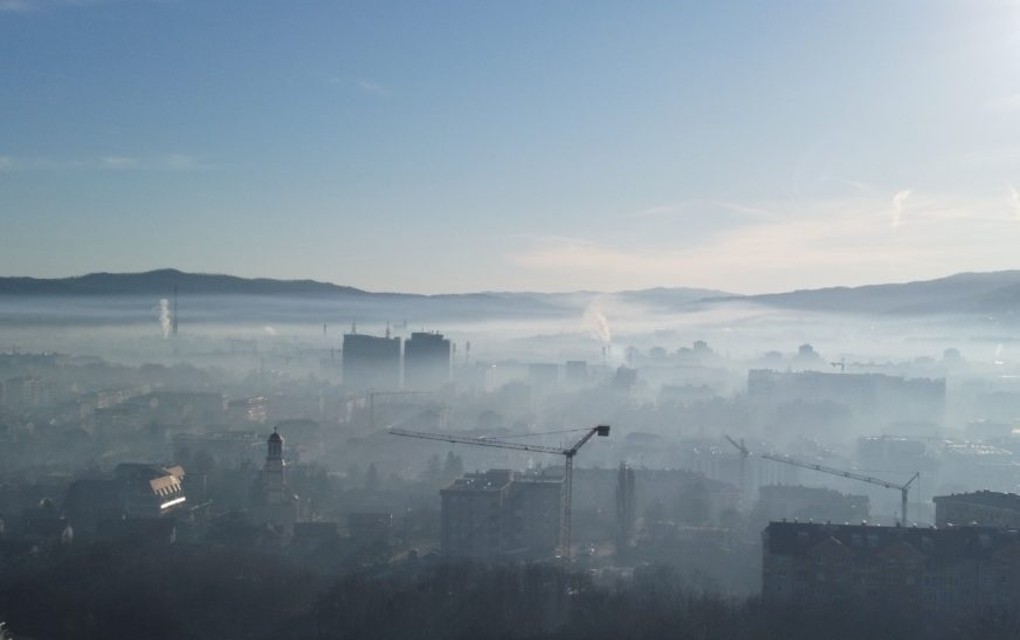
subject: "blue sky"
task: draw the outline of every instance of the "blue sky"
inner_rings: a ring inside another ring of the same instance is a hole
[[[370,289],[429,293],[484,290],[613,290],[659,286],[701,286],[746,293],[929,278],[956,272],[1020,267],[1020,0],[837,0],[696,2],[504,1],[0,0],[0,274],[48,277],[166,267],[249,276],[319,279]]]

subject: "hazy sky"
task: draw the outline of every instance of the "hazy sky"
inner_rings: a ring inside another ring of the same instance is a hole
[[[956,272],[1020,268],[1020,0],[785,0],[604,2],[596,0],[333,1],[293,0],[0,0],[0,275],[60,276],[166,267],[251,276],[318,279],[370,289],[427,292],[509,289],[553,290],[699,286],[745,293],[930,278]]]

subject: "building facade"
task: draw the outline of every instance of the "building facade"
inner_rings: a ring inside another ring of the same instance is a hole
[[[764,599],[807,601],[822,599],[861,599],[920,606],[939,611],[964,611],[977,607],[1003,605],[1014,606],[1020,596],[1020,531],[983,527],[917,528],[782,522],[771,522],[763,533],[762,595]]]
[[[401,388],[401,340],[397,337],[382,337],[352,333],[343,335],[342,374],[344,386],[351,390],[360,391],[377,391],[396,390]]]
[[[562,501],[562,479],[524,477],[515,472],[507,470],[491,470],[486,472],[466,475],[456,480],[448,487],[442,490],[441,537],[443,555],[449,557],[493,560],[507,558],[547,558],[554,554],[560,542],[560,513]]]
[[[450,341],[438,333],[414,332],[404,344],[404,388],[416,391],[430,391],[438,389],[449,383],[451,378],[451,357],[452,351]]]
[[[854,424],[922,424],[938,426],[945,422],[946,388],[945,379],[914,379],[878,374],[829,373],[816,371],[784,372],[765,369],[753,369],[748,374],[748,400],[760,419],[776,419],[777,415],[789,420],[795,417],[791,412],[806,411],[808,416],[815,416],[811,408],[828,407],[831,412]]]
[[[75,530],[88,536],[96,533],[106,521],[167,518],[177,515],[188,506],[184,482],[185,472],[181,466],[166,467],[147,463],[122,463],[117,466],[110,476],[80,478],[68,487],[64,501],[64,509]]]
[[[979,491],[968,493],[934,497],[936,520],[936,526],[940,527],[973,525],[1016,529],[1020,529],[1020,495],[990,491]]]
[[[759,498],[755,510],[756,519],[762,522],[799,519],[804,520],[843,522],[861,522],[869,519],[869,498],[865,495],[844,494],[832,489],[797,485],[767,485],[759,488]]]

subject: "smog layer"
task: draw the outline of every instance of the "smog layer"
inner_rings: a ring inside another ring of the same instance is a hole
[[[901,633],[933,636],[1019,594],[1009,577],[978,579],[1007,565],[1020,523],[1020,356],[1017,332],[1020,272],[962,274],[934,281],[746,296],[696,289],[550,293],[485,293],[429,296],[370,292],[325,283],[255,280],[164,270],[139,274],[98,274],[62,280],[0,278],[0,612],[19,637],[413,637],[420,628],[440,637],[664,637],[664,630],[698,618],[713,637],[774,637],[795,614],[799,631],[817,638],[837,602],[856,601],[845,628],[871,634],[878,619]],[[627,611],[616,623],[598,617],[608,602]]]

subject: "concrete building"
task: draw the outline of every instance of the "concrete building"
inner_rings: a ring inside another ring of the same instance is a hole
[[[161,467],[156,465],[124,463],[117,466],[114,472],[115,480],[119,486],[125,516],[129,518],[154,518],[163,517],[181,509],[187,500],[182,482],[186,474],[181,466]]]
[[[559,384],[559,365],[554,363],[530,363],[528,366],[528,381],[536,395],[547,395],[557,391]]]
[[[348,514],[348,534],[350,539],[359,546],[374,544],[389,545],[392,531],[392,514],[387,512],[356,512]]]
[[[396,390],[401,388],[401,342],[399,337],[381,337],[352,333],[344,334],[342,362],[343,385],[349,390],[362,391],[377,391]]]
[[[186,508],[187,498],[183,483],[185,472],[181,466],[167,467],[144,463],[124,463],[117,466],[111,475],[78,479],[69,486],[64,501],[64,509],[75,531],[88,535],[96,534],[107,520],[142,519],[154,519],[172,517]]]
[[[817,371],[785,372],[756,368],[748,373],[747,397],[757,419],[767,424],[778,422],[788,424],[800,421],[823,428],[826,421],[832,426],[858,425],[908,428],[915,431],[925,424],[932,433],[945,422],[946,388],[945,379],[914,379],[878,374],[825,373]]]
[[[562,478],[527,478],[508,470],[491,470],[483,473],[467,474],[442,490],[441,538],[443,554],[450,557],[490,560],[510,558],[546,558],[552,556],[559,544],[560,513],[562,494]]]
[[[54,390],[52,382],[36,376],[19,376],[7,380],[3,385],[3,392],[2,399],[4,404],[16,410],[22,410],[36,408],[50,404],[53,400]]]
[[[564,370],[564,376],[567,384],[575,387],[585,385],[589,379],[589,373],[587,361],[572,360],[565,363]]]
[[[932,610],[959,611],[990,605],[1014,605],[1020,596],[1020,531],[981,527],[921,528],[818,524],[791,522],[771,522],[763,533],[762,598],[803,601],[856,598],[921,605]]]
[[[174,460],[187,466],[204,457],[214,464],[229,469],[236,468],[249,464],[255,464],[260,457],[263,444],[258,434],[246,431],[223,431],[211,433],[183,433],[175,435],[172,440]]]
[[[636,518],[644,518],[654,511],[657,519],[686,523],[702,524],[706,521],[718,523],[725,513],[738,510],[741,501],[740,489],[732,484],[711,479],[700,473],[682,469],[651,469],[638,467],[632,471],[633,512]],[[619,470],[614,468],[574,468],[572,508],[575,514],[583,512],[614,512],[616,490],[619,480]]]
[[[1020,494],[985,491],[937,496],[932,499],[935,504],[936,526],[941,527],[974,525],[989,527],[1020,529]]]
[[[451,378],[451,342],[438,333],[414,332],[404,344],[404,388],[416,391],[430,391],[438,389],[449,383]]]
[[[768,485],[759,488],[759,499],[755,509],[755,519],[762,522],[799,519],[804,521],[811,520],[822,522],[828,521],[841,523],[866,521],[869,517],[869,496],[844,494],[832,489],[797,485]]]

